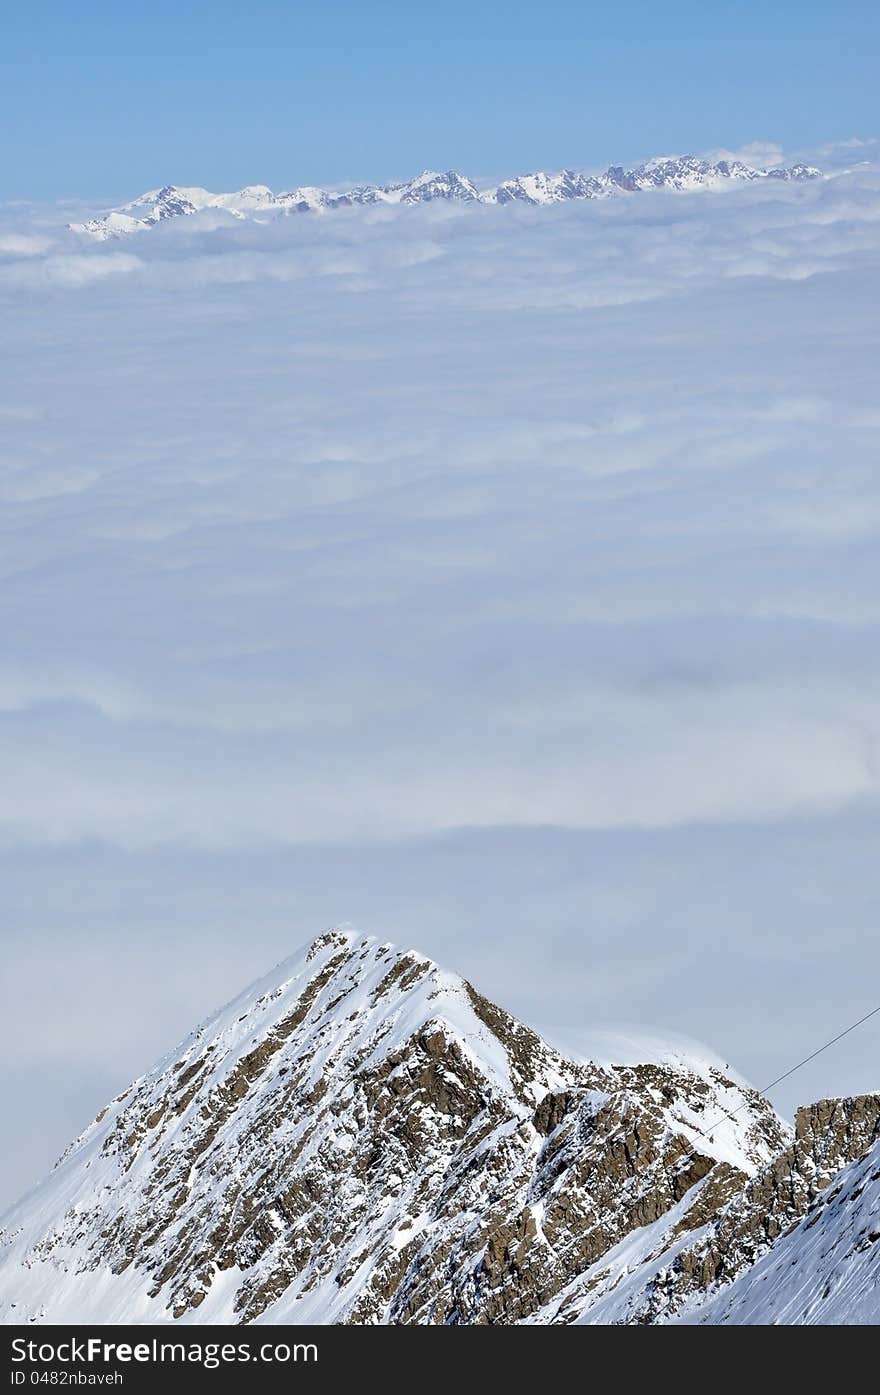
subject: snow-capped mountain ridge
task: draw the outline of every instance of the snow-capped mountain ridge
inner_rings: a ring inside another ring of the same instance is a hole
[[[805,1216],[758,1261],[712,1299],[686,1316],[685,1321],[709,1325],[877,1325],[880,1320],[880,1129],[876,1140],[864,1155],[841,1170],[832,1184],[818,1193]]]
[[[197,187],[166,186],[143,194],[131,202],[69,227],[73,231],[102,241],[142,231],[172,217],[187,216],[211,209],[242,219],[260,222],[301,212],[323,212],[358,205],[411,205],[441,200],[467,204],[503,205],[514,202],[541,207],[574,199],[606,198],[614,195],[664,189],[683,191],[722,188],[736,182],[768,180],[799,181],[822,177],[819,169],[800,163],[787,167],[759,168],[737,160],[708,160],[690,156],[656,158],[630,169],[613,165],[597,176],[566,169],[557,173],[537,172],[504,180],[499,185],[480,190],[469,177],[452,170],[442,172],[426,171],[407,181],[378,185],[361,185],[340,191],[308,186],[277,193],[263,185],[248,186],[236,192],[216,193]]]
[[[831,1173],[868,1147],[880,1118],[880,1096],[808,1110],[795,1138],[764,1098],[710,1062],[676,1060],[617,1066],[568,1059],[466,982],[424,956],[342,928],[327,932],[201,1024],[178,1048],[111,1102],[67,1151],[48,1178],[0,1220],[0,1318],[1,1322],[486,1323],[666,1320],[745,1271],[785,1227],[799,1220]]]

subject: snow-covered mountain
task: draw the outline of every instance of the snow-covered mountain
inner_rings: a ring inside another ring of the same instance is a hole
[[[880,1320],[880,1135],[867,1153],[840,1171],[835,1181],[815,1198],[805,1217],[735,1282],[698,1310],[693,1321],[709,1324],[877,1325]]]
[[[573,199],[592,199],[656,189],[688,190],[717,189],[738,181],[818,179],[820,170],[804,164],[762,170],[737,160],[712,161],[689,156],[655,159],[631,169],[613,166],[596,176],[567,170],[553,174],[539,172],[509,179],[496,186],[479,191],[471,179],[453,171],[423,173],[409,181],[380,185],[363,185],[338,191],[306,186],[277,194],[264,185],[249,186],[237,192],[216,194],[197,187],[168,186],[145,193],[133,201],[81,223],[68,225],[75,232],[100,240],[123,236],[149,228],[168,218],[194,214],[207,209],[218,210],[236,218],[260,222],[301,212],[320,212],[358,205],[410,205],[437,200],[501,205],[514,202],[541,206]]]
[[[880,1117],[880,1096],[803,1110],[793,1135],[764,1098],[707,1061],[608,1066],[567,1059],[464,981],[426,959],[343,928],[325,933],[199,1027],[184,1043],[106,1107],[39,1187],[4,1217],[0,1226],[0,1318],[4,1322],[323,1322],[391,1323],[648,1322],[694,1314],[704,1299],[749,1270],[811,1207],[834,1172],[870,1148]]]

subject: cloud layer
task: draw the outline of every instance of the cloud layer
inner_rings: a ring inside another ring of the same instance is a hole
[[[875,374],[880,253],[880,178],[869,164],[821,183],[529,209],[413,209],[298,218],[262,229],[209,214],[158,227],[131,249],[80,247],[43,210],[0,209],[0,306],[7,331],[0,395],[0,607],[5,641],[0,659],[0,851],[30,871],[35,910],[10,912],[8,935],[63,935],[64,915],[44,898],[39,867],[78,866],[90,878],[96,847],[110,860],[91,928],[67,905],[82,960],[131,914],[123,868],[184,858],[200,869],[247,857],[326,857],[323,896],[310,889],[307,908],[321,921],[362,917],[347,879],[360,856],[382,867],[385,904],[369,877],[369,913],[398,928],[408,865],[425,865],[429,901],[443,879],[425,849],[454,838],[474,894],[455,901],[462,923],[474,923],[473,906],[499,905],[493,948],[505,922],[503,857],[479,883],[483,840],[515,837],[517,858],[548,857],[546,839],[575,839],[582,858],[603,838],[655,839],[679,870],[681,923],[692,917],[685,869],[699,830],[713,829],[739,860],[748,839],[785,840],[798,826],[853,820],[876,832],[880,786],[880,491]],[[639,1012],[697,1035],[710,1026],[690,1010],[698,974],[672,987],[646,917],[619,922],[612,907],[636,895],[623,850],[601,898],[561,871],[555,949],[539,987],[527,929],[555,916],[546,884],[525,892],[510,954],[520,978],[472,951],[486,987],[545,1020],[574,963],[592,962],[614,1016],[628,1001],[613,986],[619,933],[640,962]],[[279,905],[300,925],[297,871],[270,895],[245,878],[235,902],[272,927],[254,941],[280,952]],[[423,948],[460,960],[469,956],[454,928],[426,912]],[[802,961],[800,926],[791,920],[774,951],[788,974]],[[114,995],[128,972],[123,937],[118,970],[102,969]],[[861,973],[877,970],[874,943],[859,943]],[[719,1050],[749,1045],[732,1025]],[[171,891],[154,931],[174,917]]]

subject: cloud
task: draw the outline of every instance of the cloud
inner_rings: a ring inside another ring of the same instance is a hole
[[[122,251],[84,255],[73,253],[57,253],[38,260],[35,252],[30,254],[32,260],[0,264],[0,285],[13,289],[36,289],[53,287],[80,288],[107,277],[136,271],[141,265],[140,259],[130,254]]]
[[[134,848],[164,844],[206,847],[405,838],[463,827],[554,826],[576,829],[663,827],[702,821],[768,819],[834,810],[880,795],[880,679],[848,688],[846,684],[765,676],[759,683],[665,669],[598,684],[557,662],[553,675],[529,675],[516,665],[460,677],[455,685],[440,671],[403,681],[386,692],[341,661],[325,686],[298,682],[212,688],[155,701],[112,682],[0,685],[0,705],[8,714],[0,746],[9,779],[0,797],[0,832],[8,839],[68,841],[96,838]]]
[[[716,160],[740,161],[758,168],[769,169],[776,168],[786,163],[786,154],[783,147],[775,142],[756,140],[734,149],[718,148],[706,153],[706,158]]]
[[[143,236],[137,255],[104,248],[28,261],[31,285],[6,285],[23,318],[18,400],[3,446],[2,495],[12,510],[6,582],[11,626],[25,650],[0,689],[12,760],[25,793],[0,810],[6,837],[202,845],[412,836],[465,826],[660,827],[703,820],[767,819],[875,798],[873,717],[857,701],[863,676],[818,634],[807,677],[773,672],[764,631],[799,620],[864,623],[872,589],[845,588],[845,550],[880,525],[871,475],[877,428],[864,349],[880,189],[867,180],[535,210],[415,210],[296,219],[267,227],[185,219]],[[706,619],[720,627],[753,626],[753,650],[721,684],[704,691],[649,685],[598,667],[602,627],[615,627],[622,646]],[[831,355],[813,329],[836,315],[845,327]],[[48,365],[38,357],[47,321],[59,346]]]
[[[808,154],[808,158],[822,165],[825,169],[837,171],[863,168],[877,165],[880,154],[880,141],[876,138],[853,138],[823,143]]]

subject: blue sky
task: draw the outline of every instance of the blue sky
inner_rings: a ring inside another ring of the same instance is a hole
[[[279,186],[410,174],[423,167],[462,167],[474,175],[503,175],[534,167],[584,166],[770,139],[793,151],[826,141],[877,135],[874,73],[879,9],[869,1],[704,4],[631,0],[615,5],[550,0],[542,5],[450,2],[434,8],[393,0],[332,0],[320,6],[264,0],[253,3],[67,3],[6,5],[0,59],[0,118],[4,132],[0,193],[2,199],[86,198],[112,202],[166,181],[232,188],[253,181]]]

